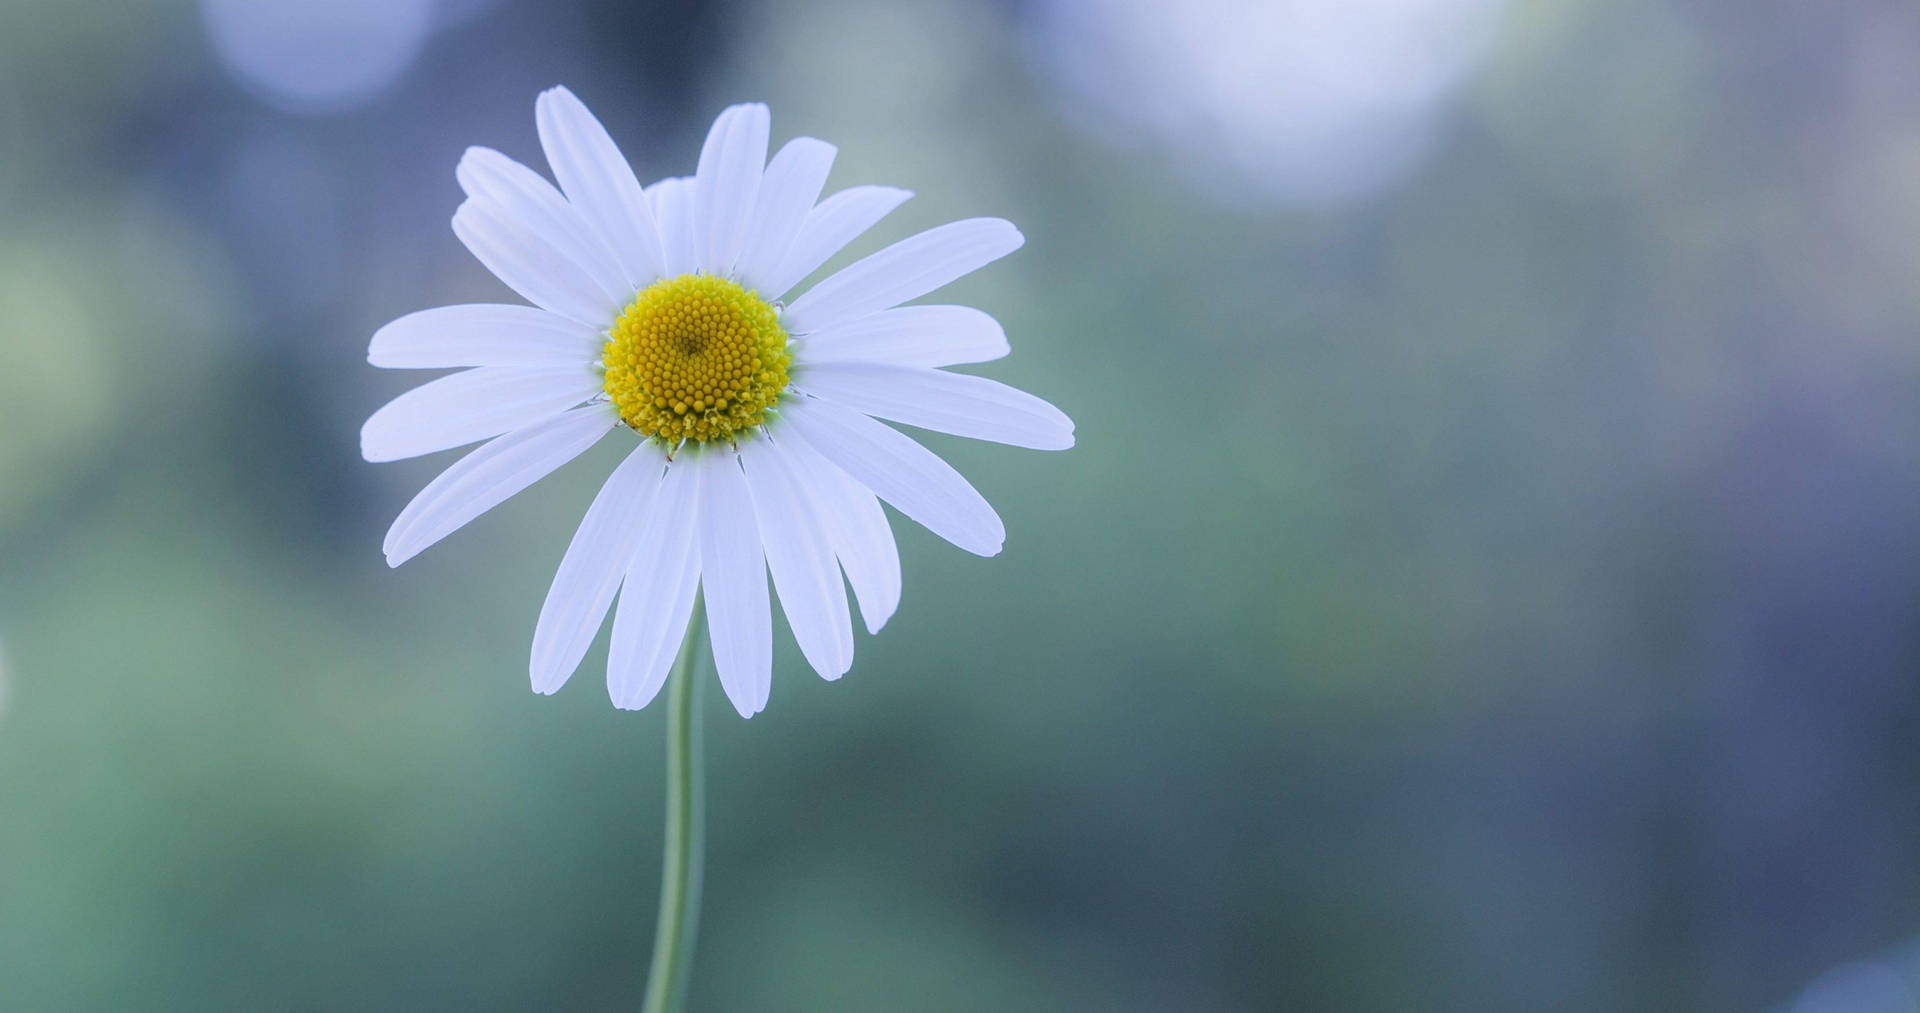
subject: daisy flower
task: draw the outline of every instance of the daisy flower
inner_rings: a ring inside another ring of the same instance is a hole
[[[764,709],[771,685],[771,604],[767,574],[802,653],[820,676],[834,680],[850,668],[854,648],[847,584],[870,634],[890,618],[902,594],[899,558],[881,501],[962,549],[991,557],[1005,541],[1002,520],[964,477],[888,422],[1039,450],[1072,446],[1073,422],[1048,403],[998,382],[944,368],[996,359],[1010,350],[1000,324],[976,308],[907,304],[1015,250],[1024,240],[1012,223],[991,217],[957,221],[908,237],[831,275],[789,300],[797,284],[912,195],[890,186],[855,186],[819,199],[837,149],[815,138],[794,138],[769,159],[769,110],[759,103],[728,107],[710,128],[694,174],[642,186],[606,130],[571,91],[554,87],[536,101],[537,134],[558,186],[491,148],[469,148],[455,172],[467,198],[452,219],[454,233],[494,275],[533,305],[458,305],[422,310],[389,323],[372,337],[368,361],[382,368],[461,369],[403,394],[367,419],[360,440],[367,461],[393,461],[485,441],[431,482],[402,510],[383,543],[388,564],[397,566],[617,431],[633,447],[593,500],[561,561],[534,630],[529,668],[534,691],[550,695],[567,681],[612,610],[607,685],[617,708],[644,708],[666,682],[700,596],[719,682],[742,717]]]

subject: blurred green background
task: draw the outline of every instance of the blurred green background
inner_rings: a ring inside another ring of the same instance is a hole
[[[707,692],[711,824],[695,1010],[1920,1010],[1920,1004],[1920,308],[1920,7],[1903,0],[1333,0],[535,3],[530,0],[0,1],[0,1010],[589,1009],[638,1006],[658,884],[663,714],[608,706],[602,643],[557,698],[528,692],[525,655],[544,590],[616,440],[394,572],[378,552],[386,524],[451,455],[377,468],[358,459],[360,421],[419,377],[369,369],[365,340],[385,320],[432,304],[512,298],[452,238],[453,166],[467,144],[489,144],[541,168],[531,109],[540,88],[571,85],[651,177],[690,172],[706,122],[729,101],[768,100],[777,140],[812,133],[841,146],[831,186],[888,182],[920,193],[852,254],[958,216],[1006,215],[1027,232],[1023,251],[941,294],[994,312],[1016,351],[982,371],[1052,399],[1078,420],[1079,447],[1055,456],[930,437],[1007,518],[1005,554],[976,560],[896,518],[907,577],[903,607],[836,685],[811,676],[778,622],[773,702],[749,723]]]

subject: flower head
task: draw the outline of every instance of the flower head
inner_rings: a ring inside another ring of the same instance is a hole
[[[592,502],[561,562],[535,628],[529,672],[536,693],[553,693],[569,678],[610,610],[614,610],[607,685],[616,707],[643,708],[662,686],[699,594],[706,602],[717,675],[743,717],[765,708],[772,680],[769,575],[801,651],[819,674],[833,680],[850,668],[854,646],[843,572],[869,632],[877,632],[899,604],[900,565],[881,499],[962,549],[993,556],[1005,540],[1001,519],[962,476],[916,442],[878,420],[1042,450],[1071,447],[1073,423],[1050,404],[996,382],[942,368],[996,359],[1009,351],[1002,328],[984,312],[959,306],[904,305],[1018,248],[1022,235],[1003,219],[971,219],[929,229],[846,267],[786,304],[788,291],[911,195],[894,187],[854,186],[819,200],[836,149],[818,139],[795,138],[768,160],[769,115],[762,104],[728,107],[710,129],[694,175],[642,186],[600,122],[564,87],[541,94],[535,110],[541,143],[559,187],[492,149],[470,148],[455,173],[468,198],[452,219],[456,236],[501,280],[535,305],[451,305],[403,316],[373,335],[368,361],[384,368],[461,369],[406,393],[375,413],[362,428],[362,453],[370,462],[402,459],[487,440],[429,484],[398,516],[384,543],[388,564],[397,566],[619,429],[634,445]]]

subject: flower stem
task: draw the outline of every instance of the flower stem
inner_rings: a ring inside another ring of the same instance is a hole
[[[684,1005],[698,918],[701,884],[704,829],[704,791],[701,720],[695,661],[705,625],[703,603],[697,602],[670,676],[667,694],[666,824],[660,901],[655,944],[642,1013],[677,1013]]]

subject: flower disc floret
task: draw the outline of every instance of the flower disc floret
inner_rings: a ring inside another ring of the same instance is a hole
[[[605,390],[626,423],[640,433],[672,442],[734,441],[737,432],[762,424],[787,383],[791,359],[776,308],[730,279],[691,273],[655,283],[641,291],[613,325],[603,352]]]

